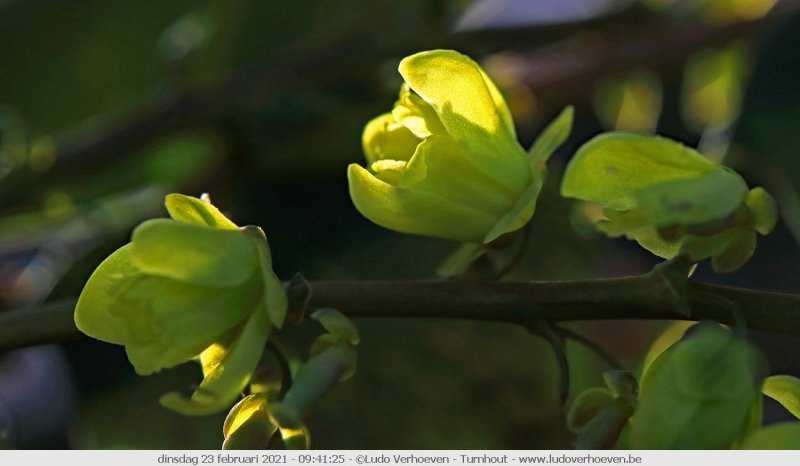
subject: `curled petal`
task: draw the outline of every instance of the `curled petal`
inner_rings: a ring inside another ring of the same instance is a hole
[[[463,147],[451,138],[444,136],[432,136],[421,142],[399,181],[400,187],[434,193],[458,204],[465,205],[490,213],[497,218],[504,214],[514,204],[515,192],[504,184],[488,176],[484,172],[477,168]]]
[[[391,112],[377,117],[366,124],[362,137],[362,145],[368,163],[374,163],[381,160],[391,160],[406,161],[410,159],[420,141],[409,129],[396,121]]]
[[[468,57],[452,50],[434,50],[411,55],[400,62],[399,71],[410,88],[434,109],[448,134],[465,147],[474,164],[490,176],[521,191],[530,172],[524,168],[527,164],[525,154],[517,142],[505,104],[499,109],[495,101],[502,98],[494,85],[487,85],[487,79],[478,65]]]
[[[237,225],[231,221],[210,203],[194,197],[174,193],[166,196],[165,204],[170,216],[175,220],[186,223],[222,229],[238,229]]]
[[[168,393],[161,397],[160,402],[164,407],[188,416],[208,415],[224,410],[239,396],[249,381],[260,359],[270,331],[269,318],[263,306],[259,306],[250,316],[248,320],[234,337],[214,344],[201,353],[204,377],[202,383],[189,399],[176,392]]]
[[[434,193],[394,186],[379,179],[357,164],[351,164],[348,168],[348,176],[351,199],[360,213],[373,222],[386,228],[406,233],[419,234],[471,242],[481,242],[485,234],[494,223],[495,219],[491,214],[474,208],[468,205],[462,205],[444,198]]]
[[[404,83],[401,87],[399,98],[392,111],[394,121],[406,128],[418,138],[426,138],[435,134],[443,135],[447,132],[435,110],[418,95],[413,92],[408,85]]]

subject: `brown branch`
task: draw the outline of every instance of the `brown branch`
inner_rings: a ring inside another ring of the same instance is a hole
[[[336,308],[353,318],[413,318],[468,319],[514,323],[529,322],[533,320],[556,322],[583,320],[632,319],[713,320],[729,324],[736,323],[732,305],[740,312],[749,328],[800,335],[800,295],[728,287],[693,281],[688,281],[686,301],[691,306],[691,316],[686,316],[679,311],[672,290],[652,275],[599,280],[560,282],[477,282],[455,281],[323,281],[311,282],[312,291],[311,306]],[[32,308],[15,310],[0,314],[0,350],[32,345],[70,341],[84,338],[75,327],[73,321],[74,300],[67,300]]]

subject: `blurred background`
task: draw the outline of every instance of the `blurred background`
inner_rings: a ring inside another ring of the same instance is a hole
[[[239,224],[262,224],[269,236],[278,275],[287,279],[300,270],[310,279],[428,279],[454,246],[448,242],[393,233],[368,222],[353,209],[347,191],[346,164],[362,161],[360,133],[367,120],[391,108],[401,81],[396,69],[401,57],[428,48],[454,48],[477,59],[509,100],[524,147],[568,103],[576,106],[576,122],[571,139],[550,161],[551,174],[533,221],[531,245],[509,279],[583,279],[644,273],[658,261],[633,243],[603,238],[589,231],[585,213],[557,195],[561,171],[576,147],[600,131],[614,129],[663,134],[693,146],[740,171],[751,185],[763,185],[778,198],[783,218],[774,234],[760,238],[755,258],[735,274],[715,275],[702,263],[695,277],[718,283],[800,293],[800,153],[800,0],[408,0],[274,0],[166,0],[155,2],[84,0],[0,0],[0,313],[76,297],[97,263],[127,241],[132,227],[146,218],[165,215],[162,196],[167,192],[206,193]],[[363,334],[358,375],[337,387],[315,408],[309,421],[314,448],[568,448],[570,440],[557,399],[557,368],[548,345],[512,325],[453,321],[372,319],[357,322]],[[121,347],[86,340],[0,352],[0,448],[220,448],[224,415],[186,419],[159,407],[158,395],[200,381],[199,368],[189,364],[148,377],[136,377]],[[572,323],[571,327],[596,339],[634,370],[667,322]],[[768,353],[772,372],[800,375],[800,338],[752,332],[753,339]],[[602,362],[581,348],[569,346],[573,395],[601,382]],[[299,357],[320,330],[310,323],[292,326],[277,338]],[[767,403],[767,422],[789,419],[779,406]]]

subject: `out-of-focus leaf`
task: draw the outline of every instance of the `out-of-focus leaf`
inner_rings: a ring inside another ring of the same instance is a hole
[[[610,79],[600,84],[596,89],[593,96],[593,100],[595,111],[604,127],[611,130],[628,131],[639,133],[650,134],[655,132],[661,112],[662,102],[662,88],[661,81],[655,73],[649,70],[644,69],[631,72],[621,77]]]
[[[756,231],[763,235],[770,233],[776,225],[778,216],[777,205],[773,197],[761,187],[756,187],[748,192],[745,202],[750,210],[754,218],[754,224]]]
[[[742,99],[746,65],[745,49],[742,45],[736,44],[725,48],[702,51],[694,56],[688,63],[685,71],[683,93],[683,108],[685,121],[698,132],[702,132],[709,128],[717,129],[729,127],[738,117]]]
[[[580,394],[573,402],[568,410],[566,420],[568,428],[573,432],[577,432],[595,417],[604,408],[614,402],[614,398],[608,390],[604,388],[595,387],[587,390]]]

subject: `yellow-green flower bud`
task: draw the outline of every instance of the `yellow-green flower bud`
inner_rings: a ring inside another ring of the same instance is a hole
[[[731,169],[713,163],[694,150],[667,138],[613,132],[599,135],[583,145],[567,166],[561,188],[562,195],[602,206],[603,215],[596,218],[596,228],[611,237],[626,236],[654,254],[667,259],[683,254],[695,262],[711,257],[716,272],[730,272],[742,266],[753,254],[756,244],[756,233],[767,234],[772,230],[777,219],[775,203],[771,196],[760,187],[749,190],[744,180]]]
[[[260,358],[271,327],[281,325],[286,311],[286,297],[281,285],[271,268],[270,252],[263,232],[256,227],[239,228],[209,203],[192,197],[173,194],[167,196],[166,205],[172,219],[157,219],[144,222],[134,230],[131,242],[110,255],[94,272],[81,293],[75,312],[75,323],[82,332],[96,339],[125,346],[128,357],[138,374],[146,375],[198,358],[206,377],[190,400],[175,393],[167,394],[160,401],[169,408],[185,414],[206,414],[222,410],[238,396],[247,383]]]
[[[631,447],[636,449],[728,449],[749,429],[752,407],[760,396],[760,387],[763,379],[760,368],[760,353],[755,347],[716,324],[702,323],[689,330],[686,336],[660,355],[648,368],[642,379],[637,410],[631,419],[630,437]]]
[[[379,116],[368,123],[363,134],[363,147],[367,161],[367,168],[352,163],[348,170],[350,195],[357,209],[373,223],[401,232],[438,237],[473,243],[488,243],[503,234],[519,229],[529,221],[533,213],[544,175],[544,161],[567,136],[571,120],[571,109],[565,113],[547,141],[538,141],[528,154],[518,143],[510,111],[497,87],[473,60],[457,52],[449,50],[432,50],[405,57],[398,67],[405,82],[392,112]]]

